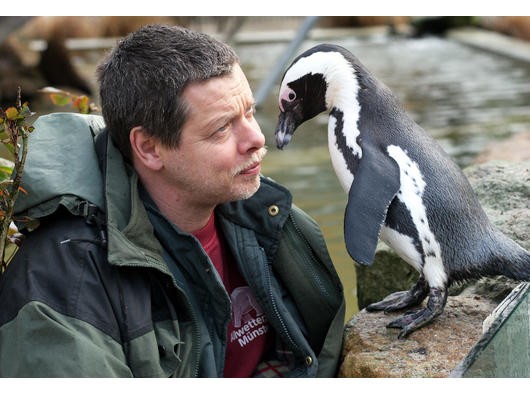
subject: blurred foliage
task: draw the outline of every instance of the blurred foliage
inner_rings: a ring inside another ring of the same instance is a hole
[[[78,112],[83,114],[87,114],[99,111],[98,107],[94,103],[90,102],[89,98],[85,95],[76,95],[69,92],[52,87],[46,87],[39,90],[40,93],[48,94],[51,101],[54,105],[59,106],[65,106],[71,104],[72,108]]]

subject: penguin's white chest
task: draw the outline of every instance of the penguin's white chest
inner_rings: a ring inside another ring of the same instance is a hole
[[[332,165],[342,187],[345,192],[349,193],[355,174],[348,167],[346,156],[351,155],[350,162],[356,161],[360,161],[362,154],[362,149],[356,140],[360,133],[357,127],[357,118],[346,113],[341,121],[341,126],[337,125],[338,120],[331,114],[328,122],[328,144]],[[340,135],[340,142],[338,137]]]

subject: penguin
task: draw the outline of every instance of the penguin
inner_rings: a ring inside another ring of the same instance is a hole
[[[378,240],[382,240],[419,273],[418,281],[410,290],[393,293],[382,300],[366,307],[367,311],[396,311],[420,306],[416,309],[388,323],[387,327],[400,329],[398,337],[404,338],[414,331],[430,323],[443,312],[448,297],[448,288],[452,283],[500,274],[517,280],[530,281],[530,253],[495,228],[489,220],[461,169],[425,131],[409,117],[392,92],[372,75],[351,52],[337,45],[321,43],[298,56],[284,73],[279,90],[279,116],[275,134],[277,147],[282,150],[290,141],[296,129],[304,122],[325,111],[329,112],[328,131],[328,143],[332,164],[342,187],[348,195],[344,218],[344,239],[349,254],[357,264],[370,265],[373,261]],[[426,306],[421,309],[421,304],[427,298]]]

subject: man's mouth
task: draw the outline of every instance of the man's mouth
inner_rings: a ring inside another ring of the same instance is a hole
[[[261,167],[261,161],[256,163],[255,163],[244,169],[240,172],[238,173],[242,175],[259,174]]]
[[[243,165],[238,169],[236,170],[235,175],[255,175],[260,173],[261,169],[261,164],[262,160],[266,154],[267,150],[264,146],[262,148],[255,152],[250,159],[249,163]]]

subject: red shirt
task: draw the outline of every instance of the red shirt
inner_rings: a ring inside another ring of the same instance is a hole
[[[272,338],[269,325],[263,311],[257,302],[252,291],[241,274],[229,250],[226,246],[224,240],[217,231],[213,213],[206,226],[198,231],[193,233],[198,239],[217,270],[230,297],[232,305],[232,318],[229,324],[227,334],[227,346],[225,360],[224,377],[251,377],[259,362],[263,361],[263,356],[270,345]]]

